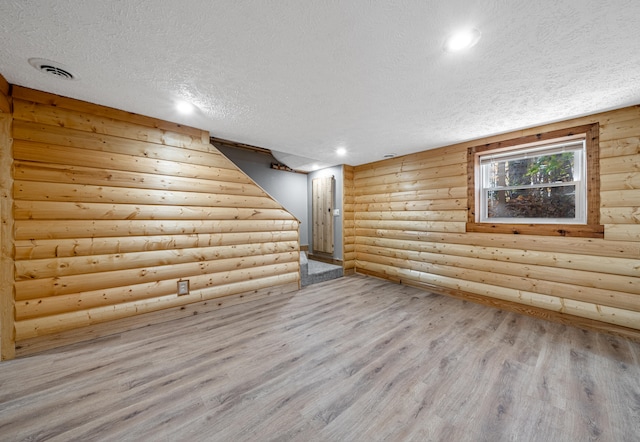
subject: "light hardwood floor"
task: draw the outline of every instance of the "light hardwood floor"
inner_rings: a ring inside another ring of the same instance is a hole
[[[329,441],[504,441],[640,441],[640,343],[509,313],[364,276],[352,276],[304,288],[298,292],[152,326],[1,363],[0,368],[0,441],[41,440],[265,441],[272,440]]]

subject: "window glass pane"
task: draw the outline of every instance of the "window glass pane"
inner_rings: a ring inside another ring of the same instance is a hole
[[[575,181],[574,175],[575,157],[575,152],[571,152],[557,153],[549,155],[542,155],[526,158],[498,160],[494,162],[486,163],[483,166],[486,172],[487,181],[483,182],[485,187],[497,187],[530,185],[565,182],[571,182]]]
[[[575,218],[576,198],[576,185],[567,186],[513,189],[507,190],[489,190],[487,197],[487,218],[546,218],[571,219]]]

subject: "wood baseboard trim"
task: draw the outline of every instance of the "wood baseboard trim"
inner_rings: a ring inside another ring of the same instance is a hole
[[[90,340],[103,338],[130,330],[144,327],[153,324],[167,322],[232,306],[247,303],[269,297],[275,297],[290,294],[299,290],[298,282],[252,291],[209,300],[121,319],[66,331],[54,334],[35,337],[16,342],[16,357],[22,357],[48,350]]]
[[[308,252],[309,250],[309,246],[307,245],[300,245],[300,251]]]
[[[381,279],[396,283],[414,287],[434,293],[449,296],[502,310],[518,313],[524,315],[546,320],[587,330],[605,333],[630,339],[636,342],[640,342],[640,330],[635,329],[577,316],[548,310],[541,308],[504,300],[489,297],[468,292],[440,287],[429,284],[392,278],[373,272],[362,269],[357,269],[356,273]]]

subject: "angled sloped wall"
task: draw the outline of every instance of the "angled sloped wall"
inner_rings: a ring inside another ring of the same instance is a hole
[[[298,221],[209,143],[208,132],[20,87],[13,87],[13,186],[15,234],[15,340],[18,348],[37,347],[41,337],[152,312],[172,310],[164,319],[170,319],[195,303],[215,305],[234,295],[243,297],[298,289],[299,255]],[[177,280],[189,279],[190,294],[177,296]]]

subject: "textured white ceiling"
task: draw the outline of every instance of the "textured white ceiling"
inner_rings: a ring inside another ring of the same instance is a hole
[[[12,83],[210,130],[212,136],[272,149],[309,163],[356,165],[378,160],[388,153],[404,154],[581,115],[640,103],[640,0],[409,0],[387,1],[355,0],[136,0],[3,0],[0,4],[0,73]],[[452,55],[441,50],[446,34],[465,25],[477,27],[483,34],[475,49]],[[55,60],[69,67],[80,79],[68,82],[39,72],[26,62],[31,56]],[[172,107],[178,98],[188,99],[200,108],[194,116],[179,116]],[[335,148],[348,148],[346,157],[336,157]]]

